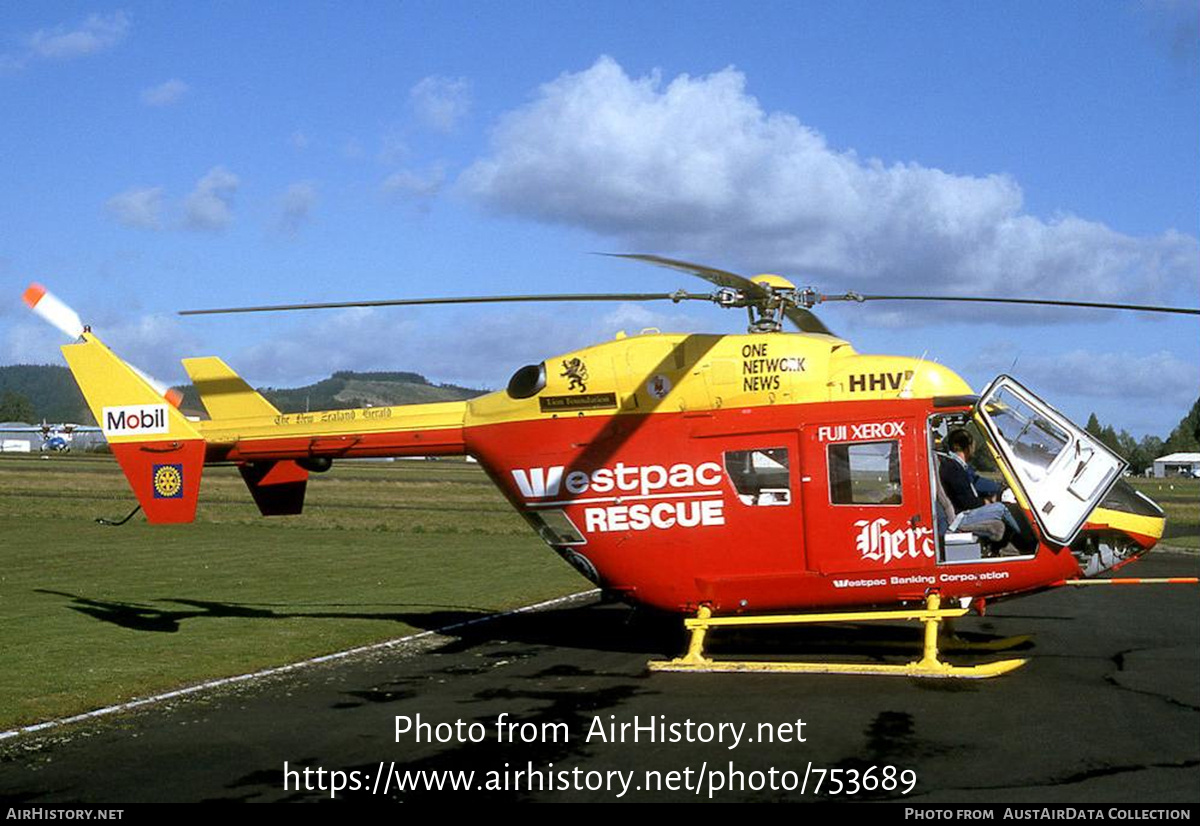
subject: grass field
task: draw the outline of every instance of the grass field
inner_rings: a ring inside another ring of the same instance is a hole
[[[1128,480],[1140,491],[1151,498],[1167,513],[1167,523],[1162,543],[1166,545],[1200,551],[1200,480],[1180,479],[1139,479]]]
[[[121,528],[97,525],[94,517],[123,517],[135,504],[115,463],[109,457],[34,457],[0,459],[0,730],[81,711],[220,676],[232,675],[444,625],[450,612],[497,611],[592,587],[545,547],[476,466],[458,462],[347,464],[310,482],[305,516],[261,519],[233,468],[207,468],[196,525],[149,527],[139,515]]]
[[[0,730],[66,715],[216,677],[242,673],[443,625],[466,612],[495,611],[585,589],[591,586],[549,551],[508,505],[476,465],[450,461],[343,464],[327,475],[312,477],[304,516],[261,519],[233,468],[207,468],[196,525],[150,527],[140,516],[119,528],[96,525],[94,517],[123,517],[135,503],[115,462],[109,457],[55,456],[48,458],[3,456],[0,465]],[[1200,550],[1200,480],[1134,480],[1134,484],[1166,509],[1169,521],[1164,544]]]

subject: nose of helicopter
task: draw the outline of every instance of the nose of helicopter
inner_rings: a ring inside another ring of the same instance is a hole
[[[1123,479],[1118,481],[1089,517],[1084,529],[1071,548],[1078,560],[1084,576],[1089,577],[1119,567],[1126,562],[1151,550],[1163,536],[1166,523],[1165,511],[1156,503]]]

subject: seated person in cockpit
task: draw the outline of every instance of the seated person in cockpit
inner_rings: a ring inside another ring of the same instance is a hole
[[[997,501],[1003,489],[997,482],[980,476],[969,462],[974,450],[974,440],[970,433],[961,428],[949,432],[945,442],[949,459],[940,463],[939,472],[942,484],[956,512],[960,513]]]
[[[967,430],[956,429],[948,434],[945,445],[950,453],[939,462],[939,475],[942,486],[956,514],[947,528],[952,531],[971,531],[971,526],[990,521],[1001,521],[1005,528],[1001,544],[1009,542],[1026,553],[1036,547],[1036,540],[1025,531],[1009,507],[998,499],[1004,487],[992,480],[980,476],[969,462],[974,450],[974,439]]]

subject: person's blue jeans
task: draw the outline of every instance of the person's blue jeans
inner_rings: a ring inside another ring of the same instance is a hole
[[[988,504],[960,513],[956,519],[957,524],[953,529],[963,531],[970,531],[970,526],[985,521],[1000,520],[1015,534],[1021,534],[1021,529],[1015,518],[1004,503],[997,502]]]

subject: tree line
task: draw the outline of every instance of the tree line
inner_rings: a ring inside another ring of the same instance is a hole
[[[1129,462],[1131,472],[1141,475],[1157,458],[1176,453],[1200,453],[1200,397],[1189,411],[1165,439],[1150,435],[1144,436],[1139,442],[1124,429],[1118,432],[1110,425],[1102,425],[1094,412],[1090,415],[1085,429]]]

